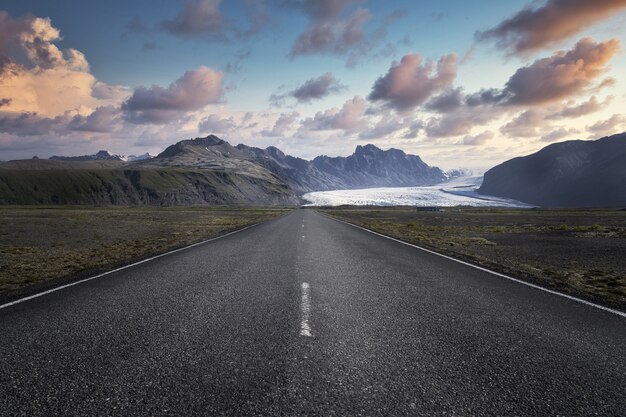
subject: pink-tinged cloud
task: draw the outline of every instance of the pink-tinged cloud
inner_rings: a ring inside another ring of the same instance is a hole
[[[573,49],[565,53],[561,52],[555,54],[551,57],[537,60],[529,66],[518,69],[507,83],[504,91],[508,104],[530,105],[556,101],[583,93],[585,89],[591,86],[592,82],[607,70],[607,63],[618,51],[620,47],[620,40],[612,39],[604,42],[596,43],[590,38],[584,38],[577,43]]]
[[[200,121],[198,125],[198,130],[202,133],[225,133],[235,129],[237,126],[232,116],[227,118],[223,117],[216,114],[211,114]]]
[[[75,115],[69,122],[67,126],[68,130],[101,133],[108,133],[113,132],[121,126],[122,122],[122,114],[118,107],[111,106],[96,107],[96,110],[87,116],[79,115]]]
[[[500,128],[500,132],[508,137],[517,138],[530,138],[539,136],[546,128],[545,112],[540,109],[530,109],[523,112],[507,123]]]
[[[543,142],[554,142],[563,138],[574,139],[573,136],[581,132],[575,129],[568,129],[561,127],[553,131],[542,136],[540,140]]]
[[[300,116],[298,112],[291,112],[287,113],[281,113],[271,129],[262,131],[260,135],[267,137],[284,137],[286,133],[290,130],[297,119]]]
[[[566,118],[578,118],[598,111],[610,103],[613,98],[611,95],[603,102],[599,102],[594,95],[590,99],[579,104],[570,103],[557,112],[556,112],[546,118],[556,120]]]
[[[436,64],[432,62],[423,63],[420,54],[408,54],[403,57],[400,62],[393,62],[391,67],[387,73],[376,80],[368,99],[372,101],[380,101],[397,110],[403,111],[412,109],[422,104],[434,94],[449,88],[456,77],[457,67],[457,56],[453,54],[446,55],[439,59]]]
[[[70,112],[86,115],[92,112],[95,108],[110,105],[117,105],[129,93],[122,88],[109,86],[99,82],[90,72],[88,62],[82,53],[74,49],[60,50],[55,43],[61,40],[60,31],[52,26],[50,19],[31,16],[15,19],[11,18],[6,12],[0,12],[0,84],[1,98],[5,99],[1,110],[18,114],[27,113],[35,113],[43,117],[55,117]],[[106,94],[98,95],[96,90],[108,90]]]
[[[17,136],[32,136],[53,135],[61,137],[66,136],[73,132],[102,133],[110,133],[119,130],[122,125],[122,116],[120,111],[117,107],[111,106],[105,106],[97,108],[89,114],[84,115],[73,112],[66,112],[65,114],[53,117],[48,117],[33,113],[0,112],[0,133],[4,133]]]
[[[488,105],[535,105],[556,102],[592,91],[598,91],[602,88],[612,85],[612,79],[606,79],[594,86],[593,83],[608,70],[608,61],[620,50],[620,41],[614,38],[604,42],[596,42],[590,38],[583,38],[569,51],[560,51],[547,58],[539,59],[527,66],[518,69],[508,80],[503,90],[493,89],[483,90],[466,97],[466,102],[469,106]]]
[[[321,99],[330,95],[331,94],[341,92],[347,88],[339,82],[329,71],[321,76],[309,79],[301,85],[285,94],[281,94],[275,93],[270,96],[270,103],[274,106],[282,106],[287,98],[294,98],[299,103],[309,103],[314,100]]]
[[[186,113],[204,108],[208,104],[220,102],[223,94],[223,73],[203,66],[197,69],[189,71],[165,88],[154,85],[148,88],[144,87],[137,87],[133,93],[122,105],[122,109],[126,114],[129,121],[140,124],[162,124],[182,118]]]
[[[370,129],[363,131],[359,134],[359,138],[366,139],[375,139],[382,138],[404,129],[408,127],[406,120],[396,117],[391,116],[387,116],[382,118]]]
[[[464,98],[463,89],[459,87],[459,88],[452,89],[445,91],[429,100],[425,105],[425,108],[428,110],[443,113],[447,113],[456,109],[460,107],[464,104]]]
[[[314,117],[305,119],[302,123],[302,127],[306,130],[343,130],[347,132],[353,132],[364,128],[368,125],[364,117],[367,105],[365,100],[361,96],[356,96],[345,102],[341,109],[335,108],[328,109],[322,112],[317,112]]]
[[[460,144],[470,146],[482,146],[494,137],[494,133],[490,131],[485,131],[481,133],[476,135],[467,135],[461,140]]]
[[[481,126],[501,116],[506,110],[505,108],[493,106],[479,106],[475,107],[461,107],[440,117],[432,117],[423,127],[428,137],[437,138],[451,137],[469,134],[472,129],[476,126]]]
[[[363,26],[373,17],[366,9],[356,9],[346,20],[325,20],[315,21],[295,40],[290,53],[290,57],[320,53],[343,54],[347,52],[363,41],[365,37]]]
[[[520,11],[510,18],[505,20],[495,27],[487,31],[477,32],[476,38],[481,41],[493,40],[500,48],[519,53],[531,52],[549,46],[573,36],[590,26],[619,12],[626,8],[626,0],[548,0],[538,7],[527,7]]]
[[[591,133],[595,135],[607,135],[620,132],[623,130],[626,125],[626,115],[614,114],[608,119],[603,121],[599,121],[592,125],[587,127],[587,130]]]

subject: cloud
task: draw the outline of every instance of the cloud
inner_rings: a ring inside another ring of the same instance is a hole
[[[479,106],[475,107],[461,107],[443,116],[430,118],[424,126],[424,129],[428,137],[435,138],[453,137],[455,136],[466,135],[476,126],[481,126],[501,116],[504,110],[501,108],[496,108],[492,106]]]
[[[416,56],[405,57],[401,63],[394,63],[388,73],[376,81],[369,97],[372,101],[381,100],[389,107],[399,111],[409,111],[421,105],[423,110],[442,114],[418,124],[416,129],[411,129],[406,137],[415,137],[422,128],[428,137],[437,138],[468,135],[474,127],[484,125],[508,113],[514,112],[519,113],[515,118],[501,127],[501,132],[508,137],[537,137],[548,134],[553,128],[549,121],[580,117],[599,110],[610,102],[611,97],[601,103],[594,97],[578,104],[571,98],[598,91],[612,82],[606,80],[597,81],[608,69],[608,62],[619,49],[619,41],[615,39],[597,43],[590,38],[583,38],[571,50],[558,52],[547,58],[539,59],[517,70],[509,79],[502,89],[493,88],[466,95],[461,88],[451,88],[456,70],[456,56],[444,65],[446,57],[440,58],[436,72],[433,63],[423,65]]]
[[[142,86],[135,88],[132,95],[122,104],[122,109],[125,113],[128,120],[134,123],[142,124],[147,123],[162,124],[179,119],[189,112],[201,109],[212,103],[217,103],[221,100],[223,93],[222,79],[224,73],[202,66],[195,70],[188,71],[181,77],[172,83],[166,88],[154,85],[148,88]]]
[[[591,87],[593,82],[608,69],[607,62],[618,52],[620,45],[619,40],[613,39],[603,42],[597,43],[590,38],[583,38],[571,50],[566,52],[560,51],[547,58],[539,59],[527,66],[519,69],[511,76],[502,90],[492,89],[479,92],[468,97],[467,102],[470,106],[482,104],[533,105],[548,103],[557,101],[584,93]],[[604,80],[600,85],[605,85]],[[597,90],[599,85],[593,89]]]
[[[447,113],[458,108],[462,106],[465,98],[463,92],[463,88],[456,88],[445,91],[439,95],[434,97],[426,103],[424,107],[428,110],[443,113]]]
[[[460,143],[464,145],[473,146],[479,146],[483,145],[494,137],[494,133],[490,131],[485,131],[479,134],[471,136],[472,135],[467,135],[462,139]]]
[[[579,133],[577,129],[566,129],[564,126],[554,127],[553,122],[565,119],[569,119],[581,117],[600,110],[613,100],[611,95],[607,99],[600,103],[594,95],[590,99],[579,104],[572,101],[562,104],[556,104],[547,106],[530,108],[520,113],[514,118],[500,128],[501,133],[512,138],[528,138],[541,137],[541,141],[555,141],[569,134]]]
[[[517,53],[528,53],[549,46],[575,35],[587,27],[618,12],[626,7],[626,0],[549,0],[538,7],[527,7],[505,20],[495,27],[486,31],[475,33],[478,41],[495,41],[498,47]]]
[[[160,29],[171,35],[189,38],[197,38],[212,41],[230,41],[235,38],[242,39],[247,39],[261,32],[268,23],[270,19],[264,0],[243,0],[243,7],[247,20],[247,28],[241,28],[242,25],[223,14],[220,8],[222,0],[185,0],[182,8],[174,18],[164,20],[159,24]]]
[[[321,76],[309,79],[300,86],[285,94],[274,93],[270,98],[271,105],[278,106],[283,105],[286,98],[289,97],[293,98],[299,103],[309,103],[313,100],[321,99],[330,95],[330,94],[340,92],[346,89],[329,71]]]
[[[422,104],[436,93],[450,87],[456,77],[457,63],[457,58],[455,54],[447,55],[439,59],[438,63],[428,62],[422,65],[422,57],[418,54],[408,54],[403,57],[399,63],[394,61],[387,73],[376,80],[368,97],[372,101],[383,101],[389,106],[400,111],[410,110]]]
[[[152,51],[157,49],[157,46],[156,42],[152,41],[145,41],[141,49],[143,51]]]
[[[540,109],[530,109],[521,113],[512,120],[500,128],[501,133],[507,136],[515,138],[522,137],[527,138],[539,136],[545,128],[545,112]]]
[[[62,115],[51,117],[42,116],[36,113],[28,112],[17,113],[11,112],[0,112],[0,133],[21,136],[37,136],[48,135],[65,136],[73,132],[106,133],[110,133],[119,130],[122,125],[122,119],[120,109],[110,105],[96,108],[93,112],[85,115],[69,111]]]
[[[359,137],[365,139],[374,139],[381,138],[406,128],[407,126],[404,120],[398,118],[392,117],[383,117],[370,129],[364,131],[359,134]]]
[[[0,90],[4,99],[2,110],[17,113],[34,113],[44,117],[56,117],[68,111],[73,111],[84,115],[90,113],[97,107],[116,104],[128,93],[119,88],[99,82],[90,72],[88,63],[84,55],[79,51],[74,49],[60,50],[55,43],[61,40],[60,31],[52,26],[50,19],[31,16],[13,19],[5,12],[0,12]],[[108,89],[108,93],[103,92]]]
[[[62,115],[55,118],[49,118],[40,116],[35,113],[14,113],[0,112],[0,133],[6,133],[18,136],[39,136],[54,133],[55,126],[63,121]]]
[[[188,0],[184,2],[183,7],[177,16],[172,19],[161,22],[161,28],[171,35],[187,37],[203,37],[213,39],[225,39],[225,32],[229,24],[221,13],[220,8],[221,0]]]
[[[225,118],[215,114],[212,114],[202,119],[198,125],[198,131],[206,133],[223,133],[231,131],[235,129],[237,125],[234,121],[233,117]]]
[[[519,69],[508,81],[505,88],[508,104],[536,104],[554,101],[582,93],[600,75],[607,69],[606,64],[619,49],[620,43],[616,38],[600,43],[596,43],[590,38],[582,38],[573,49],[565,53],[556,53],[551,57],[538,60],[529,66]]]
[[[623,130],[626,123],[626,115],[614,114],[608,119],[603,121],[599,121],[592,125],[587,127],[587,130],[591,133],[597,135],[607,135],[619,132]]]
[[[283,113],[279,116],[271,130],[264,130],[261,132],[262,136],[269,137],[283,137],[287,132],[293,125],[299,116],[299,112],[292,112],[288,113]]]
[[[356,0],[304,0],[298,3],[303,9],[312,19],[319,20],[325,20],[339,17],[345,8],[352,3],[356,3]]]
[[[0,68],[9,63],[13,63],[20,67],[30,68],[35,67],[41,70],[63,68],[68,70],[88,72],[89,66],[83,54],[75,49],[68,49],[62,52],[54,43],[61,40],[60,31],[51,25],[51,19],[31,16],[27,16],[19,19],[12,19],[7,12],[0,11],[0,63],[4,63]],[[22,52],[22,54],[16,53],[16,50]]]
[[[121,124],[122,115],[118,107],[110,106],[102,106],[104,107],[99,107],[92,113],[86,116],[76,115],[68,122],[68,130],[90,132],[109,133],[115,131]]]
[[[341,109],[337,108],[328,109],[322,112],[317,112],[314,117],[305,119],[302,123],[302,127],[306,130],[333,130],[337,129],[349,132],[353,132],[367,127],[367,122],[364,116],[366,109],[366,102],[361,96],[356,96],[345,102]]]
[[[394,56],[396,48],[392,43],[383,44],[387,37],[388,29],[396,20],[406,17],[408,13],[405,9],[398,9],[377,19],[369,10],[363,7],[354,7],[366,3],[366,0],[282,0],[281,4],[300,11],[307,16],[309,23],[294,41],[288,56],[293,59],[307,55],[323,55],[346,56],[346,67],[352,68],[367,57]],[[400,45],[406,41],[399,41]]]
[[[363,27],[373,16],[365,9],[356,9],[346,20],[337,20],[328,18],[314,19],[312,24],[296,39],[293,45],[289,56],[293,58],[300,55],[306,55],[319,53],[344,54],[356,46],[364,40],[365,36]]]
[[[613,98],[614,97],[610,96],[602,103],[597,100],[596,96],[592,96],[589,100],[579,104],[573,104],[566,106],[559,111],[551,115],[547,116],[547,119],[551,119],[556,120],[566,118],[576,118],[596,112],[600,110],[607,105],[608,105]]]
[[[571,136],[575,134],[579,133],[579,131],[575,129],[567,129],[561,126],[560,128],[542,136],[540,140],[543,142],[554,142],[560,139]]]
[[[245,10],[249,23],[249,27],[245,30],[238,33],[239,38],[249,38],[261,32],[271,19],[266,7],[264,0],[244,0]]]
[[[148,32],[148,28],[143,22],[139,16],[135,16],[129,20],[125,27],[126,31],[129,32],[139,33]]]

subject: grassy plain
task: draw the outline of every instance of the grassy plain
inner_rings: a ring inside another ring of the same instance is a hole
[[[544,286],[618,308],[626,310],[626,210],[541,210],[453,208],[440,212],[417,212],[415,208],[401,207],[388,208],[356,207],[323,208],[322,212],[381,233]]]
[[[279,216],[289,210],[280,208],[178,207],[159,208],[153,207],[130,208],[124,207],[107,207],[95,208],[60,206],[43,207],[39,206],[0,206],[0,299],[31,286],[41,287],[56,279],[80,277],[184,246]]]

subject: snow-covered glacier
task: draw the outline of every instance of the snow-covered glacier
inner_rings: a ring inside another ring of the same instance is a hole
[[[454,206],[499,207],[533,207],[522,202],[478,194],[476,190],[482,182],[482,175],[460,177],[444,183],[432,186],[375,188],[310,192],[302,196],[312,206],[364,205],[389,206],[409,205],[414,206],[429,206],[450,207]]]

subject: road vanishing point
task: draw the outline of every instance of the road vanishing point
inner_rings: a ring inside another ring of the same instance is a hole
[[[267,223],[20,302],[0,307],[0,416],[118,415],[123,416],[194,415],[217,416],[621,416],[626,415],[626,319],[621,315],[516,282],[325,217],[312,209],[301,209]]]

